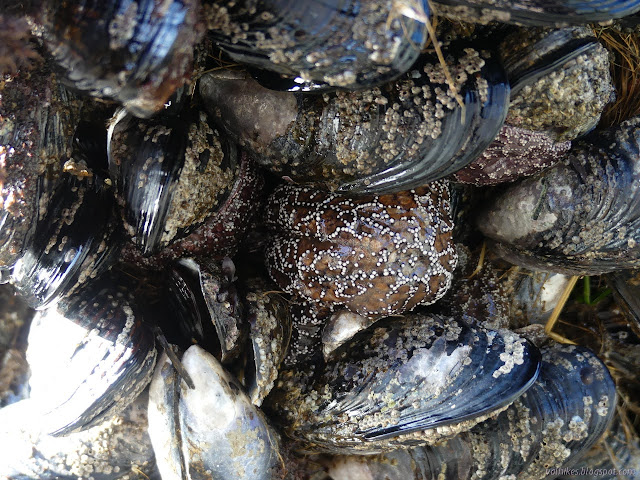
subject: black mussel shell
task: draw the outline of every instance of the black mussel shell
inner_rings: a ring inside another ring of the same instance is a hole
[[[567,161],[531,178],[525,179],[493,198],[484,208],[477,220],[478,227],[487,236],[500,243],[493,246],[494,250],[513,263],[535,269],[572,274],[600,274],[623,268],[632,268],[640,265],[640,200],[639,189],[640,135],[640,118],[635,118],[607,130],[595,133],[576,143],[567,156]]]
[[[636,334],[640,337],[640,271],[636,270],[626,270],[609,273],[606,277],[607,283],[613,291],[618,303],[621,307]]]
[[[538,479],[555,478],[574,464],[598,441],[613,419],[616,402],[615,386],[604,364],[588,348],[556,345],[542,350],[542,364],[539,376],[534,385],[503,412],[442,444],[386,453],[363,461],[361,457],[336,457],[328,466],[334,480],[346,480],[357,470],[367,474],[366,478],[377,480],[403,480],[409,478],[419,480],[441,479],[446,480],[493,480],[499,478]]]
[[[246,304],[246,317],[250,326],[250,334],[251,348],[245,368],[244,382],[248,394],[253,404],[259,406],[272,389],[281,365],[288,350],[292,327],[292,320],[288,300],[281,295],[275,285],[257,278],[247,281],[245,298]]]
[[[395,448],[433,443],[466,430],[508,405],[531,386],[538,374],[539,356],[536,348],[508,330],[490,331],[461,320],[413,313],[371,328],[358,334],[334,353],[334,359],[326,363],[314,361],[280,373],[276,386],[266,401],[267,408],[282,422],[287,435],[299,441],[304,450],[338,453],[375,453]]]
[[[167,298],[174,316],[179,325],[183,337],[189,341],[183,344],[185,348],[194,341],[207,350],[219,354],[220,362],[227,363],[237,357],[248,334],[248,325],[244,317],[245,309],[232,278],[229,278],[215,262],[195,261],[191,259],[182,259],[172,267],[167,284],[168,293]]]
[[[522,1],[502,0],[498,1],[474,0],[439,0],[433,3],[435,12],[453,20],[461,20],[471,22],[486,23],[494,21],[536,26],[561,26],[569,24],[581,24],[601,22],[624,17],[640,10],[640,2],[635,0],[569,0],[536,2],[532,1]]]
[[[153,0],[72,0],[64,2],[47,1],[35,19],[41,25],[44,43],[54,60],[64,72],[69,85],[97,97],[114,99],[120,102],[132,113],[141,117],[147,117],[164,108],[165,103],[175,90],[184,83],[190,73],[194,46],[199,40],[203,32],[198,20],[200,10],[198,0],[171,0],[164,2]]]
[[[150,327],[143,322],[141,308],[135,303],[133,283],[121,274],[109,272],[87,283],[73,295],[38,313],[31,327],[27,357],[31,370],[30,386],[31,394],[30,400],[36,402],[41,413],[43,429],[49,433],[60,435],[83,430],[99,424],[129,405],[150,381],[156,358],[155,339]]]
[[[225,370],[214,357],[195,344],[185,352],[181,361],[195,384],[195,388],[188,388],[180,379],[166,356],[160,359],[150,389],[149,416],[149,429],[159,469],[163,478],[179,478],[200,479],[211,478],[249,480],[275,480],[283,478],[278,435],[269,425],[265,417],[252,403],[236,379]]]
[[[424,55],[408,73],[395,82],[371,89],[355,92],[339,92],[317,96],[267,91],[245,77],[241,87],[231,78],[229,73],[205,76],[200,80],[200,93],[213,118],[244,147],[252,151],[259,162],[278,172],[301,182],[324,182],[334,189],[358,193],[395,192],[421,186],[448,175],[470,163],[491,143],[503,124],[509,100],[509,86],[504,72],[494,55],[463,47],[451,47],[445,54],[450,72],[460,95],[456,98],[446,79],[446,75],[436,55]],[[248,121],[254,110],[266,112],[257,122]]]
[[[505,124],[492,142],[478,158],[462,169],[454,173],[451,178],[453,181],[481,186],[492,185],[514,181],[520,178],[533,175],[559,162],[571,147],[571,141],[557,142],[547,133],[533,131]]]
[[[26,70],[4,77],[0,90],[0,267],[5,272],[13,266],[32,237],[37,220],[46,210],[52,191],[60,180],[63,165],[71,153],[73,133],[79,118],[80,102],[61,85],[47,64],[41,64],[30,71]]]
[[[505,124],[545,133],[557,142],[572,140],[589,132],[597,125],[605,107],[615,99],[615,88],[611,79],[609,53],[597,40],[593,29],[587,26],[577,26],[558,29],[520,28],[506,36],[499,48],[511,87],[511,99]]]
[[[370,87],[390,81],[407,71],[416,60],[428,37],[425,23],[429,21],[428,1],[412,0],[398,2],[391,0],[351,0],[339,2],[297,1],[238,1],[217,0],[203,6],[210,34],[217,44],[237,62],[272,71],[292,78],[290,89],[306,90],[321,85],[353,89]]]
[[[89,172],[87,177],[76,173],[66,174],[53,195],[45,215],[37,224],[33,238],[14,267],[10,279],[19,294],[23,296],[32,307],[41,309],[56,301],[62,296],[67,295],[87,280],[98,275],[113,264],[122,242],[115,221],[113,191],[98,174]]]
[[[118,201],[123,209],[123,218],[126,230],[145,255],[149,255],[166,246],[175,239],[183,237],[207,219],[224,201],[233,187],[239,168],[238,152],[236,146],[218,135],[217,131],[210,127],[205,113],[188,111],[183,115],[159,118],[143,121],[127,115],[125,111],[120,111],[114,118],[109,130],[108,141],[109,169],[115,182]]]
[[[25,355],[28,333],[31,321],[35,313],[19,296],[15,295],[14,289],[9,285],[0,285],[0,409],[28,397],[28,388],[29,370]]]
[[[635,479],[640,471],[640,440],[636,431],[629,427],[628,418],[625,422],[625,416],[617,412],[609,429],[600,443],[595,445],[576,463],[569,469],[564,470],[558,478],[560,480],[591,480],[596,476],[602,480]]]

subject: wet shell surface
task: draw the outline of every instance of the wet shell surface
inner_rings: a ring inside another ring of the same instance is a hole
[[[150,380],[156,360],[155,339],[148,326],[142,322],[141,313],[125,283],[117,280],[113,274],[108,272],[86,285],[73,296],[37,314],[32,323],[28,340],[27,358],[31,371],[30,384],[30,400],[36,403],[41,416],[41,428],[47,433],[61,435],[82,430],[96,425],[114,415],[133,402]],[[49,348],[54,341],[56,349]]]
[[[356,92],[339,92],[317,96],[267,91],[248,78],[233,78],[228,72],[206,75],[200,83],[200,92],[212,117],[244,147],[253,152],[259,162],[276,172],[302,182],[321,182],[334,189],[359,193],[395,192],[419,187],[448,175],[472,161],[489,145],[503,124],[509,100],[509,87],[506,76],[495,55],[465,45],[445,51],[446,59],[458,96],[447,83],[447,75],[436,55],[425,55],[413,66],[411,71],[396,81],[382,86]],[[256,121],[254,111],[261,112]]]
[[[592,135],[583,141],[577,142],[563,163],[538,175],[519,182],[491,201],[477,219],[478,228],[487,236],[499,242],[495,249],[512,263],[531,268],[571,274],[599,274],[622,268],[632,268],[640,264],[640,197],[637,193],[640,155],[640,117],[626,121],[619,126]]]
[[[183,84],[191,71],[194,47],[203,32],[198,23],[199,3],[195,0],[181,0],[162,2],[155,0],[108,0],[104,1],[82,0],[72,0],[64,2],[46,2],[37,18],[45,45],[53,58],[65,73],[67,81],[75,88],[97,97],[114,99],[122,103],[129,111],[138,116],[147,117],[162,109],[174,90]]]
[[[315,83],[345,88],[361,88],[389,81],[408,70],[415,61],[427,39],[428,5],[425,0],[408,0],[399,5],[393,0],[350,0],[338,3],[309,1],[295,2],[280,0],[266,2],[257,0],[239,1],[217,0],[203,6],[210,36],[237,62],[273,71],[295,79],[292,83],[300,88],[313,88]]]
[[[91,173],[86,177],[78,177],[64,172],[60,183],[52,194],[46,214],[37,222],[34,235],[15,264],[9,280],[32,307],[42,309],[59,300],[62,296],[69,295],[90,279],[94,278],[114,264],[121,245],[120,236],[113,218],[114,202],[111,189],[103,183],[103,179]]]
[[[264,204],[264,176],[258,169],[254,161],[244,152],[240,152],[240,161],[236,177],[227,197],[205,221],[184,238],[178,239],[154,255],[143,257],[140,251],[132,245],[126,246],[123,250],[123,260],[155,270],[165,268],[170,262],[186,257],[202,257],[220,259],[236,254],[240,242],[250,229],[256,216],[261,210]]]
[[[267,423],[265,417],[251,402],[236,379],[226,372],[213,356],[195,345],[187,350],[181,360],[195,386],[192,390],[178,377],[167,357],[163,356],[159,362],[150,388],[149,423],[150,434],[163,480],[203,480],[209,478],[259,480],[275,480],[283,477],[279,473],[278,436]]]
[[[254,405],[260,406],[273,387],[283,360],[288,351],[291,334],[292,323],[289,305],[286,299],[279,295],[275,289],[267,289],[267,285],[263,282],[255,283],[248,284],[249,291],[245,296],[247,307],[247,318],[250,324],[250,335],[252,350],[253,365],[247,365],[248,374],[245,380],[247,392]]]
[[[62,86],[48,65],[42,65],[30,72],[23,71],[18,74],[4,77],[1,88],[0,109],[0,269],[10,268],[19,257],[32,234],[37,219],[45,213],[52,190],[59,180],[63,164],[71,156],[72,136],[79,118],[80,102]],[[22,105],[16,110],[15,105]]]
[[[118,201],[123,206],[123,218],[127,231],[145,255],[149,255],[168,245],[176,238],[184,237],[197,226],[203,223],[227,197],[238,173],[238,153],[235,145],[225,141],[209,124],[205,112],[194,113],[190,118],[189,111],[183,116],[143,121],[130,116],[122,111],[113,118],[108,137],[109,170],[115,181]]]
[[[402,318],[390,320],[382,326],[361,332],[334,353],[334,360],[326,363],[314,361],[281,373],[274,390],[267,400],[267,406],[282,423],[288,436],[297,440],[305,450],[338,453],[374,453],[395,448],[434,443],[466,430],[505,407],[530,387],[538,374],[539,355],[535,347],[508,330],[490,331],[461,320],[420,314],[408,314]]]
[[[333,480],[372,479],[376,480],[433,479],[454,480],[511,478],[521,480],[533,480],[554,478],[564,469],[576,463],[603,434],[613,418],[616,402],[615,386],[604,364],[587,348],[556,345],[542,350],[542,365],[540,373],[534,385],[498,416],[479,424],[469,431],[440,445],[421,447],[410,450],[400,450],[373,457],[336,457],[330,469]]]
[[[477,186],[490,185],[513,181],[523,177],[530,176],[558,163],[570,149],[571,141],[556,142],[546,133],[533,131],[508,125],[504,125],[496,137],[489,146],[479,157],[464,168],[454,173],[451,178],[457,182],[473,184]]]
[[[0,441],[3,446],[3,454],[0,460],[0,472],[13,480],[49,480],[91,478],[98,480],[110,480],[135,478],[139,475],[155,480],[160,480],[155,467],[155,460],[147,428],[147,411],[148,395],[142,394],[137,401],[120,414],[101,424],[84,431],[57,437],[47,435],[39,429],[39,425],[34,425],[34,410],[29,400],[22,401],[0,412]]]
[[[435,13],[457,21],[475,22],[484,24],[495,21],[523,25],[546,26],[561,26],[569,24],[582,24],[609,20],[624,17],[640,10],[640,3],[636,0],[609,0],[605,1],[595,0],[558,0],[542,2],[538,1],[504,0],[493,1],[479,0],[441,0],[434,3]]]
[[[278,285],[286,291],[325,306],[344,305],[351,311],[370,317],[380,317],[410,310],[419,304],[433,303],[444,294],[450,284],[457,257],[451,241],[452,222],[449,217],[448,184],[435,181],[427,187],[407,192],[376,196],[342,196],[315,189],[290,185],[279,187],[269,199],[266,222],[275,235],[268,248],[266,260],[271,275]]]
[[[581,26],[559,29],[519,29],[506,37],[499,48],[512,89],[506,124],[545,133],[557,142],[572,140],[591,131],[597,124],[606,105],[615,100],[615,88],[611,79],[609,54],[605,47],[596,41],[593,30],[589,27]]]

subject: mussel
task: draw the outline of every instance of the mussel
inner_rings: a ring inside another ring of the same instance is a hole
[[[561,26],[569,24],[582,24],[606,21],[631,15],[640,10],[640,3],[636,0],[608,0],[604,2],[588,0],[565,0],[538,2],[534,1],[522,1],[502,0],[497,2],[480,0],[439,0],[433,4],[436,13],[457,21],[461,20],[469,22],[486,23],[497,21],[526,25],[549,26]]]
[[[209,124],[205,113],[188,111],[181,115],[143,121],[127,115],[125,111],[120,111],[113,119],[108,132],[108,145],[109,167],[115,183],[118,199],[123,207],[123,218],[127,231],[144,254],[149,255],[170,244],[174,239],[183,237],[206,220],[227,197],[237,177],[239,160],[236,146],[219,135]]]
[[[159,467],[163,480],[177,479],[202,480],[209,478],[259,479],[270,480],[282,478],[283,469],[278,454],[278,435],[268,424],[264,416],[251,402],[236,379],[226,372],[213,356],[194,345],[185,352],[181,361],[196,386],[192,389],[179,379],[166,355],[159,361],[150,390],[149,417],[151,437]]]
[[[345,88],[364,88],[390,81],[408,70],[417,58],[428,37],[425,24],[429,21],[429,4],[423,0],[391,0],[327,2],[306,1],[302,3],[287,0],[269,1],[246,0],[238,1],[216,0],[204,6],[205,18],[212,37],[235,61],[281,74],[291,79],[286,83],[297,89],[317,89],[324,85]]]
[[[74,88],[97,97],[115,99],[121,103],[132,113],[138,116],[147,117],[162,109],[173,92],[186,81],[191,72],[194,47],[204,33],[199,19],[200,8],[197,0],[180,0],[170,1],[144,0],[140,1],[124,0],[77,0],[61,2],[45,0],[35,16],[39,32],[50,55],[63,71],[67,82]]]
[[[463,320],[413,313],[358,333],[334,352],[332,359],[326,363],[312,359],[280,373],[274,390],[266,401],[267,408],[282,425],[287,435],[299,442],[301,449],[342,454],[351,453],[375,453],[395,448],[435,443],[468,429],[503,409],[530,387],[538,375],[539,355],[536,348],[508,330],[490,331]]]
[[[143,311],[137,304],[129,284],[115,273],[108,272],[89,282],[73,295],[38,313],[32,323],[28,340],[27,359],[32,373],[29,380],[30,399],[39,415],[39,421],[43,432],[58,435],[80,431],[105,421],[132,403],[150,381],[157,355],[154,335],[148,325],[143,322]]]
[[[315,96],[268,91],[249,79],[227,73],[206,75],[200,81],[200,92],[212,117],[244,147],[253,152],[259,162],[280,173],[302,182],[323,182],[333,189],[357,193],[395,192],[415,188],[444,177],[463,167],[477,157],[491,142],[503,124],[509,100],[509,85],[496,54],[464,44],[452,46],[446,51],[447,71],[435,55],[423,55],[409,72],[396,81],[382,86],[356,92],[340,92]],[[252,111],[264,112],[254,121]],[[451,75],[452,83],[448,81],[447,73]]]
[[[0,443],[3,448],[3,454],[0,458],[0,476],[17,480],[49,480],[91,478],[96,480],[145,479],[160,480],[147,429],[147,409],[148,397],[144,392],[133,404],[115,417],[87,430],[62,436],[50,436],[41,430],[34,415],[33,406],[29,400],[22,401],[0,411]]]
[[[521,181],[492,200],[477,217],[478,228],[486,235],[500,243],[494,248],[511,262],[532,268],[571,274],[598,274],[640,265],[640,196],[636,193],[638,186],[638,163],[640,159],[640,118],[634,118],[608,130],[595,133],[576,143],[563,163],[536,176]]]
[[[15,74],[4,77],[0,102],[0,270],[10,270],[32,237],[37,220],[45,214],[53,188],[58,184],[64,164],[71,156],[73,134],[80,117],[80,101],[61,85],[49,64],[43,62],[29,71],[25,69]]]
[[[504,411],[443,444],[385,453],[376,457],[363,459],[356,457],[336,457],[328,467],[332,480],[346,480],[360,474],[376,480],[402,480],[409,478],[421,480],[449,479],[454,480],[511,478],[521,480],[553,478],[573,465],[596,443],[611,423],[615,409],[615,386],[606,368],[590,350],[579,347],[554,345],[543,349],[541,371],[533,386]]]

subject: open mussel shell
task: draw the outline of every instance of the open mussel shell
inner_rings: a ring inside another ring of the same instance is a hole
[[[109,169],[115,182],[117,198],[123,209],[123,218],[127,231],[135,243],[145,255],[154,253],[174,240],[185,236],[196,227],[204,222],[228,196],[238,174],[238,154],[236,146],[218,135],[217,131],[210,127],[205,113],[186,111],[184,115],[170,116],[143,121],[128,115],[123,109],[115,116],[109,129],[108,138]]]
[[[270,197],[266,215],[266,225],[275,233],[266,251],[266,262],[270,275],[278,285],[286,291],[328,308],[343,306],[352,311],[372,319],[409,311],[419,304],[430,304],[442,297],[450,285],[457,258],[451,239],[451,224],[448,183],[434,182],[419,189],[387,195],[340,195],[313,188],[293,185],[281,185]]]
[[[390,81],[408,70],[418,57],[428,37],[425,24],[429,21],[429,4],[423,0],[408,0],[399,5],[393,0],[362,1],[357,0],[335,3],[308,1],[301,3],[284,0],[270,1],[239,1],[217,0],[204,5],[205,17],[210,34],[217,44],[237,62],[279,73],[292,78],[291,88],[308,89],[320,84],[344,88],[364,88]]]
[[[575,463],[598,441],[613,419],[616,402],[615,386],[604,364],[588,349],[581,347],[556,345],[542,349],[542,363],[540,373],[533,386],[504,411],[497,416],[477,425],[469,431],[441,444],[391,452],[374,457],[337,457],[328,465],[332,480],[344,480],[355,477],[355,471],[364,474],[362,478],[393,480],[415,479],[420,480],[440,479],[445,480],[491,480],[499,478],[511,478],[525,480],[553,478]]]
[[[525,179],[493,198],[480,213],[477,220],[478,228],[487,236],[499,243],[491,248],[513,263],[530,268],[572,274],[599,274],[640,265],[640,195],[638,195],[640,150],[640,118],[634,118],[608,130],[595,133],[576,143],[569,153],[565,162],[531,178]]]
[[[314,361],[280,372],[276,387],[266,401],[267,407],[282,424],[287,435],[298,441],[303,450],[336,453],[376,453],[396,448],[434,443],[468,429],[504,408],[531,386],[538,374],[539,356],[537,349],[518,336],[506,330],[490,331],[461,320],[414,313],[399,319],[392,319],[358,334],[334,353],[334,359],[326,363]]]
[[[444,52],[448,67],[459,96],[448,85],[445,72],[436,55],[424,55],[407,74],[394,82],[359,92],[339,92],[317,96],[267,91],[251,80],[226,73],[206,75],[200,80],[200,93],[213,118],[243,146],[253,152],[259,162],[273,170],[301,182],[323,182],[333,189],[355,193],[396,192],[418,187],[451,174],[471,162],[491,143],[503,124],[509,100],[509,87],[505,74],[496,57],[464,45],[451,48]],[[250,121],[254,111],[266,111],[255,121]]]
[[[109,272],[87,283],[72,296],[45,310],[38,312],[32,324],[28,340],[27,358],[31,370],[30,387],[30,399],[37,404],[42,417],[43,430],[54,435],[61,435],[86,429],[108,419],[131,403],[150,381],[156,358],[155,340],[150,328],[142,321],[142,313],[133,296],[133,288],[121,275]]]
[[[251,402],[236,379],[226,372],[214,357],[195,345],[188,349],[182,357],[181,362],[196,386],[190,389],[177,375],[167,357],[163,356],[158,365],[150,389],[149,416],[149,429],[158,464],[163,480],[184,479],[196,480],[213,478],[259,480],[274,480],[281,477],[281,461],[278,453],[279,441],[276,432],[268,425],[265,417]]]
[[[194,341],[210,351],[220,353],[220,362],[227,363],[238,355],[246,340],[248,327],[244,317],[245,309],[239,294],[233,282],[233,277],[226,275],[221,266],[214,262],[197,262],[192,259],[182,259],[173,266],[167,283],[168,293],[167,297],[184,337],[189,340],[189,344]]]
[[[96,480],[139,479],[160,480],[148,432],[147,412],[148,396],[143,393],[133,404],[112,419],[87,430],[62,436],[50,436],[40,430],[35,412],[31,401],[25,400],[0,411],[0,443],[3,447],[3,454],[0,458],[0,470],[4,478],[15,480],[78,480],[89,478]]]
[[[640,10],[640,3],[636,0],[559,0],[541,2],[537,1],[507,0],[494,1],[480,0],[440,0],[433,3],[435,13],[453,20],[482,23],[488,23],[494,21],[536,26],[561,26],[569,24],[581,24],[601,22],[624,17]]]
[[[63,71],[67,81],[72,87],[96,97],[114,99],[120,102],[132,113],[141,117],[147,117],[164,108],[165,103],[175,90],[184,83],[190,73],[194,47],[203,32],[198,23],[199,5],[197,0],[171,0],[167,2],[118,0],[99,1],[91,0],[73,0],[65,2],[45,1],[36,18],[46,47],[55,61]]]
[[[80,102],[62,86],[48,64],[41,63],[31,71],[24,70],[16,74],[5,77],[1,87],[0,116],[0,271],[7,272],[15,263],[32,237],[37,220],[46,210],[53,188],[58,184],[64,162],[71,156],[73,133],[79,119]]]

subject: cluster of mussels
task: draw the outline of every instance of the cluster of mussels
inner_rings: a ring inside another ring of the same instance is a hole
[[[640,476],[639,409],[640,327],[640,259],[640,115],[604,130],[596,126],[617,93],[610,76],[611,54],[598,40],[593,26],[600,21],[640,36],[640,0],[442,0],[263,1],[259,0],[35,0],[3,9],[0,66],[6,68],[0,84],[0,284],[0,345],[0,478],[33,479],[457,480],[592,478],[589,470]],[[563,314],[565,330],[542,326],[579,276],[601,276],[616,293],[597,302],[587,293]]]

